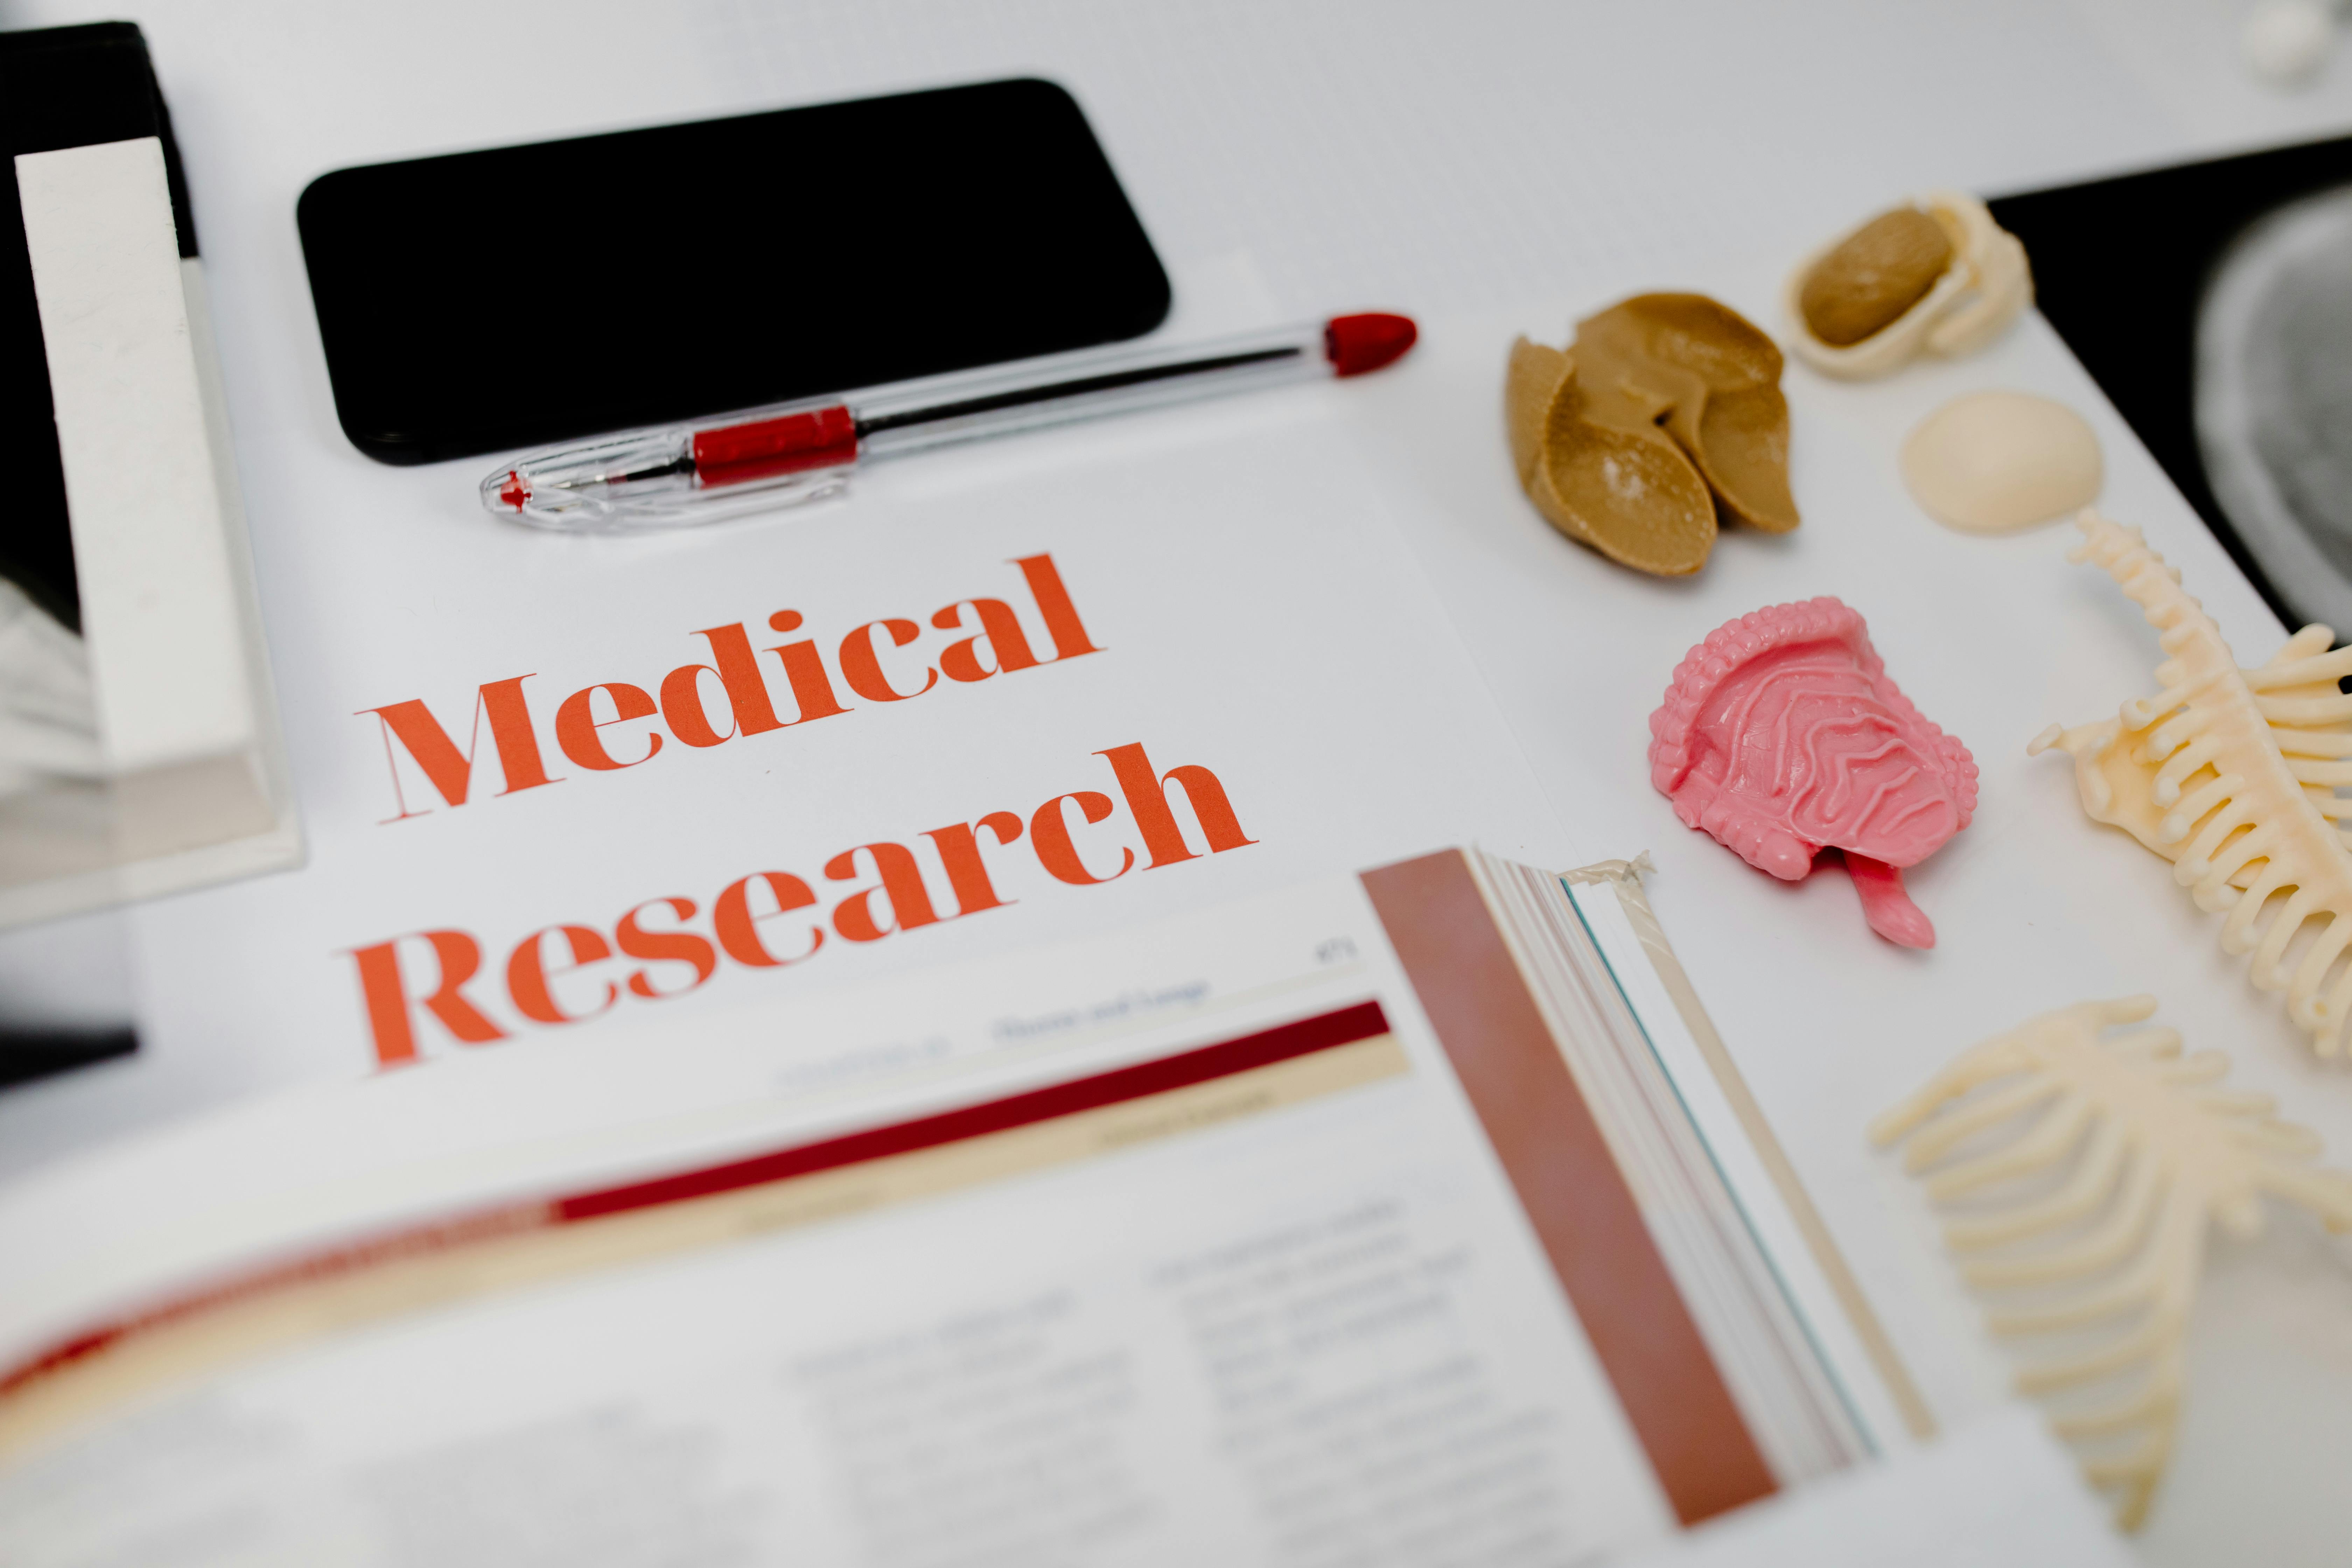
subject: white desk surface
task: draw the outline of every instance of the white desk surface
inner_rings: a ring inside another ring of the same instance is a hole
[[[2002,1398],[2002,1368],[1931,1245],[1914,1191],[1861,1144],[1861,1123],[1959,1047],[2047,1005],[2149,987],[2196,1046],[2221,1046],[2352,1160],[2352,1083],[2322,1069],[2143,849],[2081,821],[2066,764],[2021,753],[2043,723],[2098,717],[2150,681],[2154,637],[2094,569],[2065,565],[2061,531],[1987,542],[1941,532],[1911,508],[1893,473],[1894,443],[1919,414],[1958,389],[2014,384],[2064,397],[2093,415],[2110,455],[2109,510],[2147,529],[2251,661],[2282,632],[2038,320],[1980,359],[1853,389],[1790,370],[1801,531],[1783,541],[1732,533],[1696,584],[1639,580],[1552,536],[1511,486],[1496,413],[1502,354],[1517,329],[1562,339],[1570,318],[1640,288],[1700,286],[1769,321],[1779,271],[1803,247],[1900,194],[1942,184],[1994,193],[2352,127],[2352,58],[2300,95],[2271,94],[2236,63],[2241,4],[2198,0],[1948,5],[1411,5],[778,3],[317,5],[316,0],[156,0],[140,8],[184,153],[209,270],[287,734],[321,865],[361,812],[317,808],[351,784],[348,700],[317,654],[370,595],[369,555],[399,543],[317,528],[311,484],[377,475],[335,429],[292,217],[306,181],[343,163],[1032,71],[1076,91],[1179,279],[1223,279],[1223,300],[1193,321],[1386,304],[1423,317],[1426,346],[1356,400],[1402,524],[1562,814],[1594,854],[1655,853],[1654,900],[1750,1079],[1938,1410],[1961,1421]],[[1868,937],[1842,876],[1780,887],[1680,826],[1645,784],[1645,717],[1685,647],[1733,614],[1822,592],[1855,604],[1906,691],[1973,747],[1985,773],[1977,824],[1911,879],[1944,941],[1926,956]],[[2352,1520],[2336,1458],[2352,1446],[2352,1279],[2343,1249],[2284,1223],[2258,1243],[2221,1246],[2208,1269],[2181,1448],[2140,1550],[2151,1563],[2333,1563]],[[150,992],[173,997],[135,1070],[81,1074],[0,1101],[0,1143],[53,1147],[93,1117],[124,1124],[233,1096],[253,1080],[356,1070],[246,1029],[251,999],[205,983],[223,950],[291,919],[288,877],[146,906],[131,921]],[[113,6],[5,0],[0,26],[110,17]]]

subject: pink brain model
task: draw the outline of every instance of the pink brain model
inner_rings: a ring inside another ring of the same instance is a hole
[[[1969,822],[1977,798],[1977,768],[1965,745],[1924,718],[1886,677],[1859,614],[1833,597],[1761,609],[1718,627],[1684,659],[1652,721],[1652,781],[1688,826],[1706,832],[1759,868],[1790,882],[1805,878],[1822,847],[1841,848],[1872,930],[1904,947],[1931,948],[1935,930],[1904,889],[1899,868],[1920,862]]]

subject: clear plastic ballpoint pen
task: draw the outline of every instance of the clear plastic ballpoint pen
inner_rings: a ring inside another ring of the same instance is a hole
[[[1392,363],[1414,344],[1417,328],[1406,316],[1366,312],[1277,331],[1197,343],[1085,351],[719,417],[696,424],[639,431],[527,457],[502,466],[480,484],[481,501],[493,514],[552,530],[598,531],[682,526],[839,493],[856,467],[951,444],[1294,381],[1362,374]]]

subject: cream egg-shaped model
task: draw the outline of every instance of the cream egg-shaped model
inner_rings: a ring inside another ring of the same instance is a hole
[[[2097,500],[2104,476],[2101,448],[2087,422],[2063,403],[2018,392],[1992,391],[1967,395],[1944,405],[1916,427],[1903,444],[1899,465],[1907,489],[1928,514],[1951,528],[1979,533],[2008,532],[2073,514]]]

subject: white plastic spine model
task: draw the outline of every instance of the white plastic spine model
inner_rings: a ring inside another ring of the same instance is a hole
[[[2271,1097],[2221,1088],[2231,1062],[2220,1050],[2183,1055],[2177,1031],[2151,1027],[2107,1037],[2106,1028],[2147,1019],[2157,1004],[2144,995],[2051,1011],[1967,1051],[1919,1092],[1874,1122],[1869,1136],[1881,1146],[1906,1138],[1906,1169],[1924,1174],[1927,1193],[1950,1214],[1944,1236],[1969,1285],[1998,1295],[1988,1322],[1997,1335],[2042,1340],[2048,1347],[2018,1374],[2019,1390],[2042,1397],[2056,1433],[2074,1446],[2087,1480],[2109,1493],[2125,1529],[2143,1521],[2170,1455],[2183,1393],[2185,1337],[2209,1222],[2244,1237],[2263,1228],[2264,1194],[2310,1208],[2336,1231],[2352,1227],[2352,1175],[2309,1165],[2321,1142],[2310,1131],[2274,1119]]]
[[[2352,840],[2336,825],[2352,808],[2335,790],[2352,782],[2352,701],[2336,684],[2352,670],[2352,649],[2328,653],[2334,636],[2326,626],[2305,626],[2261,668],[2241,669],[2212,620],[2137,531],[2087,510],[2077,521],[2085,539],[2071,558],[2095,561],[2110,574],[2160,632],[2159,693],[2123,702],[2116,720],[2062,731],[2054,725],[2029,745],[2032,753],[2057,744],[2074,756],[2084,810],[2095,820],[2124,826],[2150,848],[2174,860],[2174,877],[2206,911],[2230,911],[2220,938],[2227,953],[2252,953],[2251,979],[2262,990],[2286,992],[2289,1015],[2322,1058],[2344,1053],[2347,1010],[2352,1007],[2352,963],[2338,965],[2352,942]],[[2288,950],[2307,923],[2315,927],[2287,969]]]

